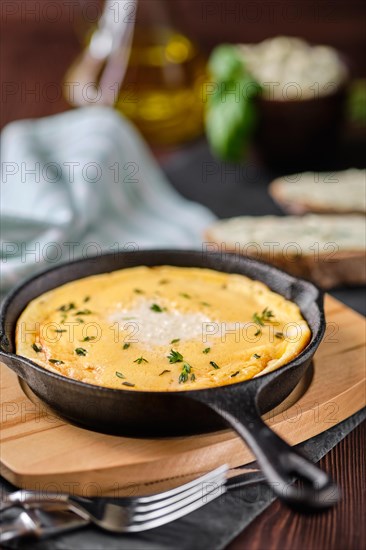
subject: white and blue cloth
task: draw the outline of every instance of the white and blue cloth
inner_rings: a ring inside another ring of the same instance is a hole
[[[6,290],[26,276],[45,267],[77,258],[97,255],[104,251],[130,250],[155,247],[196,248],[201,244],[203,229],[214,220],[214,215],[204,206],[186,200],[172,188],[145,143],[131,124],[112,108],[92,106],[41,119],[20,121],[9,124],[2,132],[1,165],[1,275],[2,289]]]

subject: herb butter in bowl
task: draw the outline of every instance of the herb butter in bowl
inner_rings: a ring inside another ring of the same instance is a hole
[[[227,160],[242,160],[252,143],[263,162],[292,171],[319,168],[337,147],[344,111],[348,78],[348,69],[341,55],[333,47],[321,45],[311,45],[299,38],[280,36],[255,44],[223,45],[216,48],[212,53],[209,64],[211,75],[218,85],[214,95],[210,92],[207,103],[206,129],[213,151],[219,156]],[[234,98],[233,89],[237,92]]]
[[[263,41],[258,44],[248,44],[238,45],[238,49],[248,71],[262,88],[261,96],[263,100],[278,101],[304,101],[332,95],[342,87],[348,78],[348,71],[342,59],[335,49],[329,46],[321,45],[311,45],[299,38],[280,36]]]

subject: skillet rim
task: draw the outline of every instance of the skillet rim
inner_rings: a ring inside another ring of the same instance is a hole
[[[146,395],[163,396],[179,394],[181,396],[223,390],[234,387],[240,387],[255,382],[260,386],[264,386],[277,374],[285,372],[313,357],[323,338],[326,328],[323,299],[324,299],[324,291],[308,280],[293,276],[283,270],[264,261],[255,259],[244,255],[240,255],[240,261],[245,261],[250,264],[265,267],[277,276],[283,276],[295,283],[307,286],[316,292],[311,302],[317,306],[319,317],[319,327],[316,333],[312,332],[311,340],[298,356],[291,361],[268,373],[246,380],[220,386],[190,390],[162,391],[132,390],[110,388],[79,381],[49,370],[35,363],[30,359],[3,349],[4,341],[8,342],[5,330],[5,321],[10,305],[19,292],[38,279],[42,279],[46,275],[66,267],[82,264],[86,262],[107,257],[116,258],[116,251],[86,258],[81,258],[58,264],[50,268],[46,268],[24,279],[5,295],[0,307],[0,361],[2,355],[14,360],[20,359],[22,363],[43,374],[47,375],[61,382],[71,383],[82,388],[87,388],[96,393],[107,393],[111,392],[130,396],[136,394],[140,396]],[[132,256],[136,254],[146,253],[155,254],[187,254],[202,255],[202,249],[143,249],[139,250],[118,252],[118,255]],[[214,257],[222,258],[222,252],[205,251],[205,254]],[[135,266],[120,267],[116,269],[99,273],[99,274],[108,273],[122,269],[145,265],[142,263]],[[72,279],[53,288],[57,288],[69,282],[98,274],[98,273]],[[234,253],[226,252],[227,257],[236,255]],[[174,267],[195,267],[197,266],[176,266]],[[207,269],[220,270],[208,266]],[[159,265],[170,265],[167,263]]]

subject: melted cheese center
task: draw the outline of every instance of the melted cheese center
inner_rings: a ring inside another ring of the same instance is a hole
[[[262,283],[237,274],[227,274],[207,269],[164,266],[151,268],[142,266],[84,278],[61,286],[38,297],[27,306],[18,320],[16,334],[16,350],[18,354],[31,359],[44,368],[83,382],[112,388],[148,391],[178,391],[226,385],[246,380],[278,368],[296,357],[310,340],[311,333],[297,306],[271,290]]]

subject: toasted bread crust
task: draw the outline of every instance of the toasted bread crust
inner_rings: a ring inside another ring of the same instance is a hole
[[[366,284],[366,256],[364,250],[344,251],[338,251],[331,254],[332,255],[320,253],[316,256],[306,252],[300,255],[291,257],[283,254],[267,254],[265,250],[260,253],[252,253],[248,248],[248,255],[253,258],[267,262],[295,276],[310,280],[319,286],[324,289],[328,289],[343,285],[361,285]],[[221,247],[223,252],[239,253],[229,242],[218,241],[213,231],[208,228],[205,233],[206,242],[214,243]]]
[[[362,207],[350,209],[341,205],[336,208],[330,208],[327,204],[311,200],[310,196],[308,200],[304,199],[291,199],[287,196],[285,186],[281,178],[280,178],[273,181],[268,187],[268,191],[273,200],[288,214],[300,215],[311,212],[321,214],[365,214],[364,208]]]

